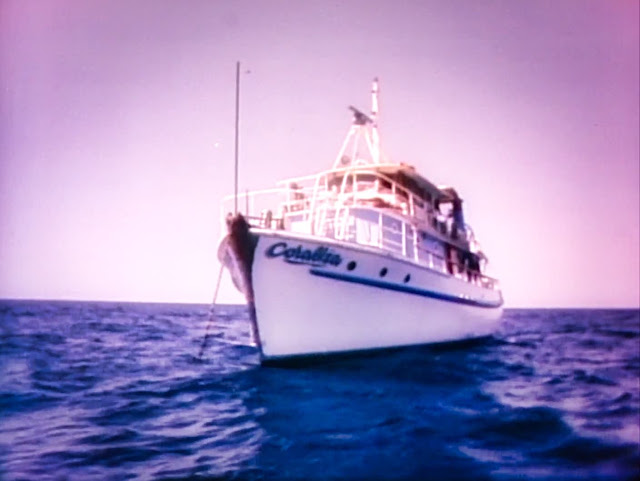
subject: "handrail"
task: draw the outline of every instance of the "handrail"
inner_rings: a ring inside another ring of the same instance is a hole
[[[323,177],[328,178],[330,174],[338,175],[343,174],[342,183],[340,193],[352,193],[354,198],[358,189],[347,189],[348,185],[346,181],[349,176],[353,177],[356,183],[358,175],[371,175],[390,184],[390,189],[393,196],[397,197],[399,191],[407,200],[407,206],[411,215],[415,215],[415,205],[427,202],[408,189],[386,175],[378,171],[376,167],[364,166],[351,166],[342,168],[326,170],[316,174],[285,179],[278,182],[282,189],[287,189],[289,184],[299,182],[310,181],[314,181],[314,188],[305,187],[313,191]],[[296,190],[306,189],[301,187]],[[327,189],[320,189],[326,191]]]
[[[399,211],[359,205],[356,201],[362,193],[370,189],[360,190],[357,179],[358,174],[374,175],[373,179],[366,180],[367,184],[378,185],[377,193],[384,194],[379,187],[378,180],[389,182],[391,186],[390,192],[397,199],[399,190],[407,194],[407,207],[413,212],[414,198],[424,201],[413,195],[410,191],[374,169],[358,168],[344,168],[331,170],[305,178],[313,180],[315,184],[293,188],[286,186],[239,193],[237,197],[230,195],[223,197],[222,206],[223,219],[228,211],[224,211],[225,204],[236,199],[246,200],[247,208],[245,216],[251,224],[264,228],[284,228],[288,218],[300,215],[302,220],[309,223],[309,232],[322,236],[327,235],[336,239],[357,242],[356,234],[349,233],[348,221],[352,207],[368,208],[377,211],[379,232],[376,244],[366,244],[380,248],[384,246],[417,263],[433,269],[435,259],[440,265],[442,272],[449,272],[455,276],[467,274],[469,282],[478,281],[483,285],[494,289],[498,287],[498,281],[478,271],[472,272],[461,262],[454,262],[422,246],[417,237],[422,229],[414,225]],[[267,208],[260,210],[255,204],[256,198],[282,194],[286,196]],[[344,172],[340,191],[329,189],[326,174]],[[383,215],[400,223],[400,229],[395,229],[381,223]],[[329,216],[319,210],[321,205],[334,212]],[[325,231],[331,223],[333,235]],[[473,231],[469,228],[464,230],[463,237]],[[347,182],[349,176],[354,176],[351,185]],[[447,228],[446,236],[451,237],[453,233]],[[300,194],[300,198],[295,198],[292,194]],[[391,234],[400,238],[390,238]],[[423,258],[426,253],[428,261]]]
[[[347,181],[349,175],[353,176],[353,183],[357,183],[357,175],[362,174],[373,175],[376,179],[383,180],[389,183],[391,188],[387,190],[378,188],[376,192],[381,194],[385,194],[385,190],[389,191],[395,200],[399,197],[398,192],[405,196],[407,201],[400,203],[406,205],[409,210],[408,215],[415,215],[415,211],[416,199],[424,204],[424,201],[415,196],[412,192],[385,175],[372,169],[338,169],[310,176],[302,177],[294,179],[299,181],[302,179],[315,180],[314,186],[300,186],[294,189],[290,187],[286,186],[247,192],[248,193],[239,193],[237,197],[232,195],[223,197],[223,203],[227,202],[231,199],[249,199],[254,198],[260,195],[280,193],[289,194],[293,192],[308,195],[311,203],[315,203],[319,197],[328,193],[346,196],[351,198],[355,201],[363,191],[353,188],[353,184],[350,186]],[[327,175],[327,173],[333,173],[345,170],[345,175],[342,180],[341,188],[339,192],[335,192],[325,187],[320,186],[322,177]]]

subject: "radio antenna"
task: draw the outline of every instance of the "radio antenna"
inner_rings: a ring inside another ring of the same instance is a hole
[[[236,61],[236,79],[235,102],[235,143],[234,162],[235,166],[234,173],[234,215],[238,215],[238,168],[239,134],[239,111],[240,79],[240,62]]]

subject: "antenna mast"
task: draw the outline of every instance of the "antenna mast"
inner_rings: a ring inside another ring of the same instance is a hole
[[[234,158],[235,162],[234,179],[234,215],[238,215],[238,161],[239,139],[239,111],[240,79],[240,62],[236,61],[236,81],[235,104],[235,147]]]
[[[379,164],[381,161],[381,154],[377,120],[379,113],[378,100],[379,90],[378,79],[376,76],[373,81],[371,93],[372,102],[371,109],[371,115],[369,116],[352,106],[348,107],[353,113],[353,120],[352,125],[334,163],[333,168],[343,167],[349,165],[355,165],[365,163]],[[359,158],[358,154],[360,139],[364,139],[370,155],[370,161]],[[351,146],[353,150],[351,157],[345,155],[349,146]]]

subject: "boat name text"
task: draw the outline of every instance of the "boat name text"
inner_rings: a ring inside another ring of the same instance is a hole
[[[337,267],[342,261],[341,256],[337,253],[331,251],[328,247],[320,246],[314,250],[303,248],[301,244],[296,247],[290,247],[284,242],[279,242],[270,246],[265,252],[266,256],[270,258],[283,257],[286,262],[294,264],[307,264],[313,266],[323,266],[329,264]]]

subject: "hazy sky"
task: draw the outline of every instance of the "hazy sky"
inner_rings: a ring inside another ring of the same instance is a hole
[[[466,215],[490,258],[492,273],[501,279],[507,306],[639,306],[639,13],[637,0],[459,1],[173,1],[1,0],[0,13],[0,297],[210,302],[218,269],[216,250],[221,231],[219,202],[233,190],[233,138],[235,61],[243,65],[241,112],[241,190],[270,187],[280,178],[330,168],[351,121],[346,105],[368,109],[371,78],[381,78],[381,147],[391,159],[411,163],[434,182],[454,185],[465,199]],[[239,299],[226,281],[219,300],[231,302]]]

